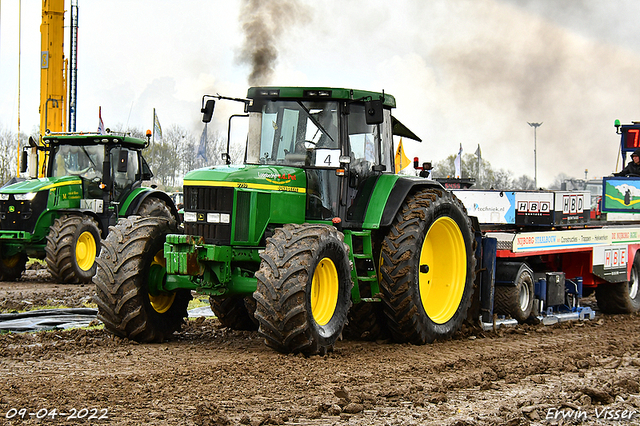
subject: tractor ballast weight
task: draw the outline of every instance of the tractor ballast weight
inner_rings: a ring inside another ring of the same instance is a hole
[[[340,88],[251,87],[245,99],[211,96],[202,97],[203,122],[211,121],[216,99],[242,102],[249,124],[244,164],[207,167],[186,173],[184,180],[184,233],[178,233],[174,224],[143,219],[121,221],[103,243],[103,253],[123,253],[122,257],[100,256],[95,278],[99,316],[111,333],[143,341],[165,340],[178,328],[186,312],[181,301],[192,289],[210,296],[211,307],[225,327],[259,330],[267,345],[281,352],[325,353],[343,332],[352,338],[375,339],[389,333],[394,340],[421,344],[454,334],[467,316],[475,277],[474,236],[471,221],[459,200],[436,182],[424,178],[395,175],[393,134],[420,139],[390,114],[396,99],[389,94]],[[133,240],[158,248],[139,265],[142,279],[131,277],[124,252]],[[137,298],[122,305],[118,298],[135,291]]]
[[[68,283],[90,283],[96,267],[95,260],[100,251],[100,241],[119,218],[133,215],[178,217],[177,210],[165,192],[141,186],[143,181],[151,179],[152,174],[141,152],[149,142],[122,134],[50,133],[43,137],[43,145],[39,146],[31,138],[29,163],[33,167],[29,175],[37,176],[38,155],[44,156],[45,177],[25,179],[0,187],[0,279],[10,281],[21,277],[28,257],[44,259],[55,281]],[[25,150],[22,159],[28,158]]]

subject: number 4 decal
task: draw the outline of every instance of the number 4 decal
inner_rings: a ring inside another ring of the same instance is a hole
[[[339,161],[340,153],[340,149],[317,149],[315,152],[316,157],[315,164],[316,167],[333,167],[338,168],[340,165]]]

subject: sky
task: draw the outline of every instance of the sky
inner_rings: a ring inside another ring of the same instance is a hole
[[[483,158],[495,168],[510,170],[514,177],[534,174],[534,132],[527,122],[543,123],[537,130],[537,174],[539,186],[549,186],[560,172],[577,178],[606,176],[622,167],[618,157],[619,138],[613,125],[615,118],[625,123],[640,119],[640,9],[640,1],[558,0],[326,0],[320,1],[298,0],[184,0],[109,0],[79,0],[77,130],[96,131],[100,106],[105,127],[151,128],[154,107],[163,129],[177,124],[198,136],[202,130],[200,108],[203,94],[244,97],[250,84],[343,87],[386,92],[396,96],[395,116],[424,140],[420,143],[404,140],[407,157],[436,162],[457,153],[461,144],[464,153],[474,154],[479,144]],[[0,0],[0,130],[18,131],[18,61],[21,57],[20,102],[21,131],[31,133],[38,125],[41,0],[22,0],[21,40],[19,44],[18,0]],[[226,134],[227,115],[241,112],[241,104],[217,102],[214,125]],[[251,62],[253,52],[260,52],[261,64]],[[64,24],[71,22],[67,11]],[[68,57],[68,37],[64,49]]]

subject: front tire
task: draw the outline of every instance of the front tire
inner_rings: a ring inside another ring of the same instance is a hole
[[[98,306],[98,319],[104,323],[106,329],[113,334],[140,342],[161,342],[167,339],[176,331],[180,330],[183,320],[187,315],[187,306],[191,297],[190,291],[182,289],[170,292],[157,292],[152,289],[160,285],[166,276],[166,263],[163,250],[165,239],[167,234],[176,232],[176,220],[159,217],[149,217],[143,218],[134,216],[130,218],[121,218],[116,226],[112,227],[108,236],[103,242],[101,254],[97,260],[98,266],[94,281],[96,288],[95,302]]]
[[[259,323],[259,333],[264,337],[266,345],[282,353],[322,354],[331,349],[342,332],[351,302],[351,290],[352,286],[348,256],[348,248],[343,241],[343,235],[333,227],[320,224],[288,224],[276,230],[273,236],[267,240],[266,248],[260,256],[262,260],[258,271],[255,275],[257,279],[257,289],[254,295],[257,304],[255,316]]]
[[[100,245],[101,235],[99,226],[96,220],[90,216],[64,215],[55,220],[50,228],[45,249],[46,255],[45,259],[49,270],[54,280],[65,283],[89,283],[96,271],[96,259],[100,252]]]
[[[599,309],[604,313],[612,314],[627,313],[634,313],[640,311],[640,252],[637,252],[632,266],[629,281],[617,283],[611,283],[599,284],[596,288],[596,298]]]
[[[461,202],[452,194],[442,189],[424,189],[407,197],[398,212],[382,244],[381,261],[381,287],[389,329],[394,340],[416,344],[431,343],[434,339],[449,337],[459,329],[466,317],[471,301],[475,271],[474,243],[471,223]]]

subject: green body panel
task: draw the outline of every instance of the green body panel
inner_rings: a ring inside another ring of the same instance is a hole
[[[239,188],[259,189],[272,191],[287,192],[306,192],[306,177],[304,170],[288,166],[245,165],[235,166],[229,165],[204,168],[192,171],[187,173],[184,178],[184,186],[195,186],[204,185],[223,186]]]
[[[126,199],[121,205],[118,214],[119,217],[125,217],[128,210],[133,201],[139,196],[138,195],[145,192],[152,191],[151,188],[144,187],[140,187],[135,189],[128,194]]]
[[[304,87],[253,87],[248,90],[247,98],[251,99],[262,98],[280,98],[305,99],[320,99],[325,98],[349,100],[356,100],[366,98],[377,100],[384,97],[384,105],[392,108],[396,108],[396,102],[394,97],[388,94],[384,94],[379,92],[340,88]],[[326,95],[319,95],[320,91],[328,94]]]
[[[0,189],[0,193],[5,194],[19,194],[37,192],[54,188],[60,188],[68,186],[76,186],[73,188],[68,190],[67,193],[69,197],[80,199],[82,195],[81,185],[82,183],[81,179],[75,176],[65,176],[63,177],[53,177],[33,179],[18,182]],[[78,188],[81,189],[76,194]]]
[[[260,245],[267,227],[269,224],[301,223],[305,222],[306,190],[306,177],[304,170],[287,166],[244,165],[246,166],[222,166],[205,168],[192,171],[185,176],[183,186],[212,187],[223,187],[234,188],[234,211],[231,232],[231,246],[221,246],[204,243],[201,237],[186,235],[168,235],[165,244],[164,253],[167,264],[167,277],[163,290],[168,291],[180,288],[194,289],[204,294],[215,295],[252,294],[256,287],[256,280],[253,275],[254,271],[245,269],[242,265],[251,264],[260,265],[259,251],[265,248]],[[244,228],[240,233],[236,227],[240,222]],[[243,238],[239,239],[241,233]]]
[[[383,213],[387,203],[390,194],[399,176],[395,174],[382,174],[378,179],[370,198],[363,225],[363,229],[379,229]]]
[[[302,169],[285,166],[244,165],[246,166],[223,166],[200,169],[190,172],[185,176],[183,186],[199,186],[226,187],[235,188],[234,195],[235,216],[231,227],[232,245],[255,246],[259,244],[268,224],[303,223],[305,219],[306,193],[306,175]]]
[[[42,257],[46,243],[46,237],[55,219],[60,216],[59,210],[79,208],[82,197],[82,182],[80,178],[73,176],[41,178],[22,181],[1,189],[0,193],[7,194],[17,194],[38,193],[44,191],[48,192],[45,210],[40,212],[36,220],[33,232],[5,230],[0,230],[0,239],[3,243],[3,249],[10,255],[25,251],[29,256]],[[20,209],[20,201],[16,201],[10,208]]]

